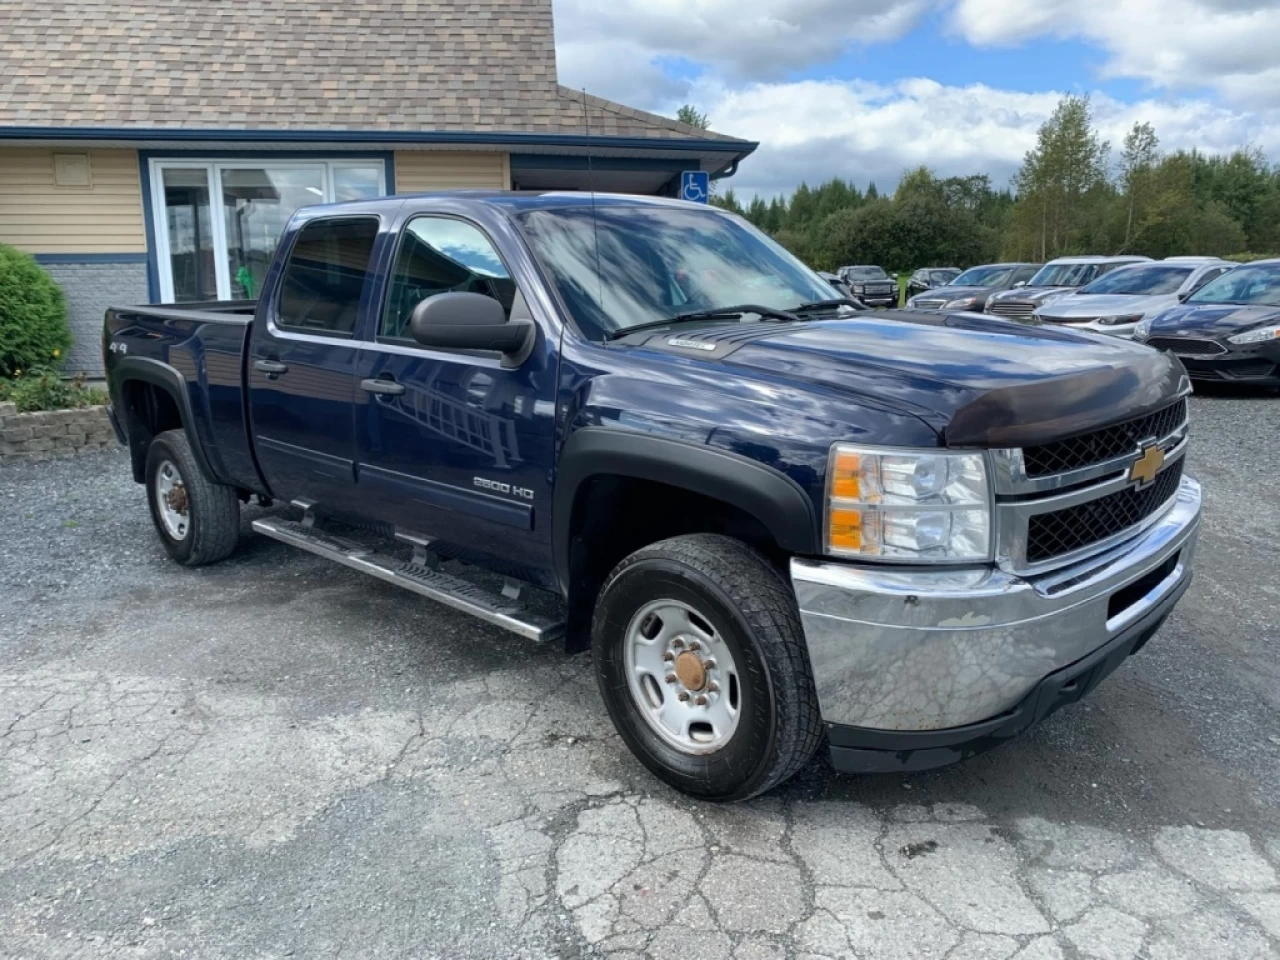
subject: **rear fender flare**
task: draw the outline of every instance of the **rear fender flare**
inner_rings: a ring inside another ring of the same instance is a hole
[[[794,555],[815,555],[820,553],[817,523],[812,499],[795,480],[776,469],[752,459],[712,447],[648,435],[587,426],[573,433],[564,445],[558,467],[553,510],[553,546],[557,576],[563,592],[568,595],[570,583],[570,552],[575,507],[583,485],[596,476],[620,476],[663,483],[736,506],[759,520],[782,550]]]
[[[217,475],[212,469],[199,438],[194,431],[195,418],[192,411],[186,381],[176,369],[158,360],[142,357],[123,357],[113,363],[112,378],[118,381],[122,388],[130,381],[141,381],[158,387],[173,399],[178,410],[182,426],[188,437],[192,453],[201,469],[208,478],[216,481]],[[134,451],[135,438],[128,436],[131,455]],[[127,431],[128,420],[126,416],[124,423]]]

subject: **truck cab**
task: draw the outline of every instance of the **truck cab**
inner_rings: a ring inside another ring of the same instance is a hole
[[[618,734],[644,765],[676,788],[712,801],[753,797],[796,773],[824,742],[842,771],[915,769],[958,760],[1002,741],[1088,691],[1151,637],[1189,583],[1200,509],[1199,485],[1185,475],[1187,378],[1176,358],[1141,347],[969,313],[862,310],[738,216],[696,204],[611,195],[464,193],[392,198],[302,209],[288,225],[257,301],[112,308],[103,331],[113,415],[166,551],[186,566],[219,561],[236,549],[243,504],[258,501],[252,529],[528,638],[593,652],[592,668]]]

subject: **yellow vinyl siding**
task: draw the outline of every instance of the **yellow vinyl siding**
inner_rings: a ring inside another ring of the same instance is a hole
[[[495,152],[428,151],[398,151],[395,155],[395,190],[401,194],[450,189],[475,188],[508,189],[510,182],[509,154]]]
[[[136,151],[32,148],[0,149],[0,243],[10,244],[32,253],[143,253],[146,248],[138,159]],[[91,187],[56,186],[54,171],[54,153],[87,153],[90,159]]]

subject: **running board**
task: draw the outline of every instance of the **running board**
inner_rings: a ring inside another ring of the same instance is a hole
[[[565,622],[532,611],[517,598],[490,591],[476,584],[421,563],[401,560],[350,540],[329,534],[305,523],[276,518],[253,520],[252,527],[256,532],[323,557],[421,595],[537,642],[557,640],[564,635]]]

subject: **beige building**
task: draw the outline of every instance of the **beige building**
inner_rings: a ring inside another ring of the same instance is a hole
[[[716,178],[731,174],[756,145],[571,90],[557,82],[551,0],[492,0],[482,4],[443,0],[261,0],[255,4],[154,0],[90,3],[61,0],[9,0],[0,7],[0,241],[33,253],[59,281],[68,295],[76,341],[68,369],[99,371],[98,329],[107,304],[255,297],[283,224],[298,206],[378,195],[461,188],[605,190],[675,195],[682,170],[704,170]]]

